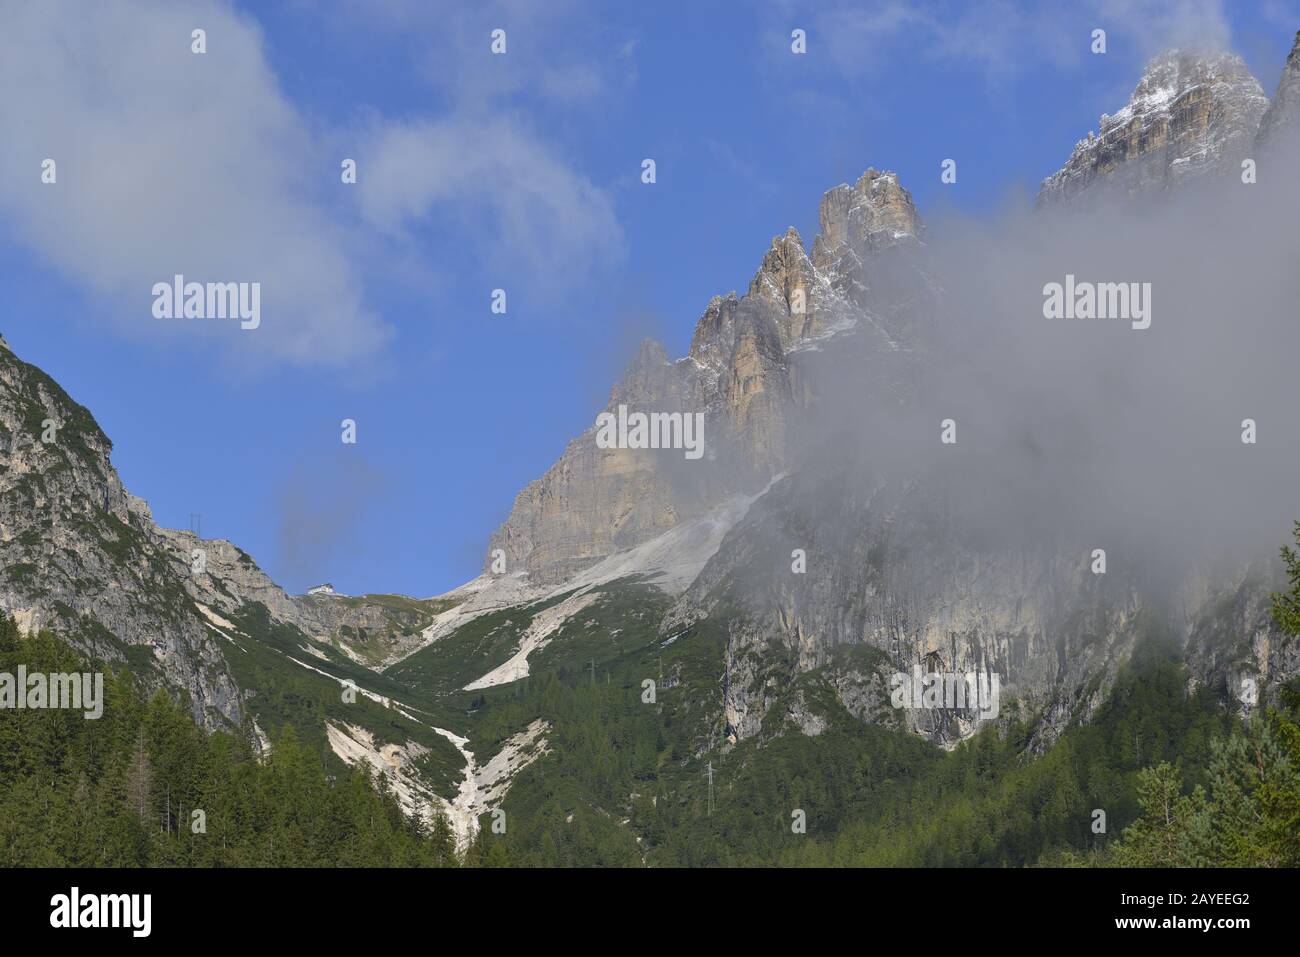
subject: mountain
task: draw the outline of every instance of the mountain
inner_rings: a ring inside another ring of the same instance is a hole
[[[1300,112],[1300,32],[1298,32],[1286,62],[1274,95],[1260,122],[1256,138],[1259,148],[1267,149],[1277,141],[1295,136],[1297,116]]]
[[[235,544],[157,526],[145,503],[127,493],[109,460],[111,445],[90,414],[39,369],[0,349],[0,603],[26,628],[49,627],[90,658],[129,669],[150,686],[186,694],[196,721],[265,741],[291,724],[331,767],[373,767],[412,815],[447,814],[462,848],[475,839],[488,812],[505,811],[531,860],[588,863],[690,862],[729,843],[764,861],[791,849],[732,822],[700,823],[716,769],[728,768],[730,795],[759,821],[788,820],[790,800],[816,802],[826,827],[850,824],[869,797],[910,805],[896,785],[991,747],[1010,768],[1101,721],[1130,730],[1119,709],[1151,672],[1161,676],[1161,707],[1196,709],[1187,726],[1269,702],[1300,672],[1300,644],[1271,620],[1269,594],[1287,583],[1280,564],[1266,557],[1166,569],[1115,557],[1117,574],[1094,575],[1087,543],[1038,535],[984,515],[980,489],[960,483],[934,449],[930,398],[948,366],[963,304],[950,299],[912,196],[895,173],[873,169],[824,193],[812,247],[792,228],[771,239],[745,292],[713,297],[697,321],[687,356],[673,360],[657,342],[644,341],[599,413],[703,417],[703,455],[693,459],[678,448],[603,447],[598,417],[515,501],[476,579],[435,598],[286,594]],[[1258,137],[1274,143],[1291,122],[1298,57],[1294,50],[1272,104],[1235,55],[1171,52],[1151,60],[1128,105],[1077,145],[1063,169],[1044,180],[1038,205],[1084,207],[1108,193],[1161,195],[1182,182],[1235,170]],[[898,708],[890,701],[894,676],[918,671],[999,678],[996,707]],[[1183,740],[1151,732],[1153,753],[1172,754]],[[1023,848],[998,860],[1034,863]],[[1152,667],[1144,650],[1155,645],[1165,657]]]
[[[210,727],[238,725],[245,715],[244,699],[217,644],[223,619],[256,608],[269,620],[294,627],[311,641],[359,660],[388,653],[427,626],[446,603],[393,596],[288,596],[246,553],[228,541],[198,538],[193,532],[162,528],[154,522],[147,503],[127,492],[109,459],[112,445],[90,413],[40,369],[21,361],[0,338],[0,556],[6,574],[0,580],[0,602],[25,628],[54,627],[78,648],[98,660],[125,662],[151,680],[189,693],[196,719]]]
[[[697,462],[595,446],[596,425],[571,442],[556,464],[519,494],[507,522],[494,534],[489,548],[503,550],[509,569],[522,568],[534,581],[553,584],[611,554],[642,543],[680,523],[701,516],[732,495],[754,492],[785,468],[791,448],[786,423],[806,401],[817,380],[807,374],[805,356],[830,337],[860,322],[876,322],[860,308],[866,293],[864,264],[890,248],[918,241],[922,228],[910,195],[894,174],[870,169],[852,186],[842,185],[826,193],[820,208],[821,230],[810,257],[794,228],[773,239],[745,293],[714,297],[697,322],[688,356],[670,362],[661,345],[647,339],[611,394],[604,411],[615,413],[621,404],[632,410],[704,414],[705,458]]]
[[[1090,718],[1107,698],[1122,666],[1153,632],[1176,634],[1186,651],[1191,683],[1236,702],[1245,677],[1274,688],[1297,673],[1297,649],[1271,622],[1267,596],[1283,583],[1275,560],[1194,570],[1172,585],[1135,567],[1110,578],[1090,573],[1087,548],[1001,538],[960,518],[979,511],[933,462],[901,473],[875,462],[869,450],[847,453],[857,434],[809,426],[846,408],[906,417],[919,403],[944,308],[925,249],[924,230],[910,196],[894,174],[868,170],[858,182],[826,192],[811,256],[794,230],[774,239],[744,297],[715,298],[698,322],[688,357],[672,364],[656,344],[646,344],[606,408],[706,409],[709,427],[728,450],[690,476],[660,453],[596,449],[593,429],[574,440],[556,465],[520,495],[510,518],[494,539],[529,582],[554,587],[614,552],[663,537],[665,529],[708,513],[724,496],[765,490],[737,516],[696,578],[679,594],[658,628],[665,641],[712,623],[725,623],[727,642],[720,678],[721,698],[705,748],[761,736],[773,717],[813,735],[826,725],[826,700],[864,720],[888,720],[889,676],[919,665],[938,672],[1000,674],[1004,698],[1035,719],[1034,749],[1046,750],[1071,723]],[[1270,106],[1258,83],[1235,54],[1173,51],[1151,59],[1128,104],[1076,147],[1065,167],[1043,181],[1039,206],[1072,205],[1111,192],[1153,195],[1201,177],[1238,171]],[[975,732],[981,721],[971,708],[964,712],[907,711],[908,728],[950,748]],[[828,677],[820,708],[787,690],[811,672]],[[868,649],[871,667],[838,665],[844,648]],[[789,557],[797,547],[807,555],[808,570],[794,575]],[[809,311],[795,313],[796,291]],[[488,573],[482,595],[495,591]],[[1246,647],[1231,636],[1250,633]]]
[[[0,563],[6,571],[0,581],[0,602],[25,627],[56,626],[93,657],[128,662],[133,667],[191,695],[197,719],[209,725],[242,720],[241,695],[200,614],[187,595],[189,556],[181,537],[156,527],[146,503],[128,493],[108,460],[112,445],[89,413],[42,371],[22,361],[0,340]]]
[[[1098,188],[1125,196],[1164,190],[1205,175],[1239,172],[1241,159],[1248,157],[1270,101],[1238,55],[1227,53],[1204,54],[1174,50],[1151,59],[1127,104],[1115,114],[1101,116],[1098,132],[1078,141],[1065,165],[1043,181],[1037,198],[1040,206],[1069,203]]]
[[[412,814],[446,805],[463,844],[469,837],[468,812],[458,812],[452,800],[472,757],[458,738],[415,710],[423,698],[385,680],[365,665],[410,642],[455,601],[410,599],[403,596],[289,596],[248,555],[232,543],[157,526],[146,503],[128,492],[108,458],[113,447],[90,413],[39,368],[20,360],[0,338],[0,605],[25,630],[50,629],[91,660],[133,673],[147,687],[184,693],[196,722],[210,730],[225,729],[248,734],[255,747],[266,748],[269,735],[290,721],[324,753],[365,760],[393,774],[393,790]],[[352,703],[344,699],[344,681],[356,686]]]

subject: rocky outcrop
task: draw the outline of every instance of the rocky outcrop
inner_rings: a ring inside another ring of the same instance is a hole
[[[1191,684],[1212,687],[1225,701],[1245,704],[1241,689],[1253,682],[1263,697],[1300,671],[1300,642],[1279,632],[1269,616],[1269,591],[1283,586],[1276,565],[1261,564],[1248,574],[1221,568],[1196,590],[1188,583],[1175,601],[1168,580],[1148,581],[1137,569],[1118,577],[1090,573],[1087,543],[1035,542],[1002,537],[960,519],[980,515],[981,505],[944,481],[944,470],[920,455],[899,471],[883,466],[876,448],[839,456],[837,446],[861,445],[863,429],[808,429],[809,411],[862,415],[881,407],[904,417],[941,365],[927,365],[939,329],[928,317],[945,315],[941,291],[927,280],[924,257],[913,256],[921,230],[910,200],[889,175],[869,172],[855,185],[827,192],[809,266],[778,239],[765,260],[765,280],[748,294],[777,306],[820,277],[859,334],[842,339],[812,377],[796,343],[786,346],[796,397],[787,430],[821,434],[821,442],[803,449],[796,468],[751,507],[661,623],[661,634],[676,636],[708,618],[727,633],[721,704],[726,737],[734,741],[759,735],[773,714],[813,735],[824,726],[802,695],[792,705],[785,692],[809,675],[826,671],[850,714],[868,687],[878,693],[894,672],[997,674],[1004,714],[1012,708],[1036,722],[1031,747],[1043,751],[1072,721],[1088,721],[1139,642],[1156,633],[1182,640]],[[1151,61],[1127,108],[1102,120],[1101,134],[1079,143],[1065,168],[1044,182],[1040,204],[1161,191],[1202,176],[1239,171],[1239,160],[1250,152],[1267,100],[1240,60],[1230,55],[1199,56],[1174,52]],[[895,711],[902,724],[948,747],[974,731],[982,719],[975,708]],[[864,646],[874,652],[874,673],[853,681],[835,665],[840,650]],[[1285,126],[1296,54],[1292,54],[1267,124],[1271,130]],[[806,554],[807,570],[795,571],[786,559],[796,548]],[[836,381],[841,390],[828,398],[818,392]]]
[[[853,186],[840,185],[825,193],[819,209],[820,234],[814,244],[813,261],[820,270],[843,271],[842,263],[846,257],[868,257],[884,249],[917,240],[921,237],[922,226],[910,194],[900,183],[895,173],[871,169],[867,170]]]
[[[1114,115],[1102,115],[1098,132],[1078,142],[1063,168],[1043,181],[1038,196],[1039,206],[1068,203],[1097,190],[1125,196],[1167,189],[1189,180],[1212,174],[1239,173],[1241,160],[1249,154],[1269,102],[1258,82],[1239,57],[1231,53],[1201,54],[1173,50],[1151,59],[1128,104]]]
[[[88,655],[101,660],[129,663],[147,681],[186,691],[197,719],[212,727],[242,720],[242,701],[220,650],[189,596],[190,560],[153,522],[147,504],[127,492],[109,461],[111,444],[90,413],[38,368],[21,361],[5,346],[0,346],[0,570],[0,605],[28,628],[52,626]]]
[[[570,443],[557,463],[518,495],[509,521],[494,535],[490,549],[505,551],[508,573],[523,565],[538,584],[559,581],[608,554],[633,546],[670,528],[693,513],[684,496],[674,494],[672,474],[659,457],[675,453],[680,469],[693,464],[708,468],[707,462],[686,462],[679,451],[597,448],[594,426]],[[659,344],[647,340],[611,395],[607,411],[616,411],[620,403],[635,411],[692,412],[703,409],[693,400],[697,387],[690,370],[668,362]],[[704,428],[707,443],[713,421]]]
[[[150,684],[187,693],[197,720],[212,728],[240,723],[244,713],[242,693],[230,673],[220,639],[199,604],[224,616],[235,616],[255,605],[264,606],[273,621],[294,626],[319,641],[337,644],[363,663],[392,655],[419,641],[419,634],[448,603],[391,596],[291,596],[270,579],[249,555],[230,542],[157,526],[147,504],[127,491],[110,461],[112,445],[89,412],[40,369],[21,360],[0,339],[0,606],[27,629],[50,627],[94,659],[127,664]]]
[[[1241,569],[1229,570],[1191,580],[1186,587],[1188,607],[1193,609],[1185,628],[1190,687],[1206,686],[1225,701],[1234,701],[1247,712],[1274,703],[1279,684],[1300,673],[1300,640],[1281,631],[1272,617],[1272,594],[1287,587],[1284,571],[1276,559],[1256,561]]]
[[[704,414],[706,453],[700,461],[686,462],[678,450],[598,449],[595,426],[573,440],[553,467],[519,494],[509,517],[488,546],[505,553],[508,572],[522,568],[537,584],[553,584],[615,552],[636,546],[713,508],[732,495],[753,493],[787,466],[791,447],[790,419],[813,396],[803,354],[827,338],[872,321],[863,307],[869,301],[868,265],[884,251],[918,241],[922,228],[911,198],[894,174],[870,169],[853,186],[841,185],[827,192],[821,203],[821,230],[810,257],[793,227],[773,239],[744,295],[715,296],[698,320],[688,355],[673,363],[658,344],[646,341],[616,387],[604,411],[615,412],[621,404],[631,411]]]
[[[1256,137],[1257,149],[1262,152],[1274,148],[1282,139],[1292,139],[1300,135],[1300,79],[1300,31],[1298,31],[1292,48],[1287,58],[1276,90],[1267,110],[1262,117]]]
[[[792,475],[755,503],[661,625],[661,633],[674,633],[709,615],[724,613],[729,621],[725,709],[729,735],[738,740],[756,734],[779,691],[802,674],[832,664],[838,648],[864,644],[879,652],[878,680],[919,667],[940,672],[997,674],[1004,701],[1018,700],[1033,710],[1050,712],[1058,699],[1070,703],[1057,716],[1062,727],[1085,691],[1099,699],[1135,637],[1136,598],[1127,590],[1088,573],[1085,551],[1070,555],[1016,544],[990,551],[951,516],[959,513],[936,482],[876,482],[864,471],[843,472],[841,461],[825,473]],[[979,722],[975,714],[909,710],[897,715],[908,726],[946,744],[968,735]],[[807,566],[800,572],[781,558],[796,549],[804,551]],[[790,672],[772,675],[761,662],[782,661]]]
[[[1226,702],[1255,706],[1300,671],[1300,639],[1281,633],[1270,616],[1270,591],[1286,586],[1277,563],[1261,562],[1244,571],[1189,574],[1176,600],[1139,566],[1106,576],[1091,573],[1088,548],[993,537],[964,520],[977,510],[938,477],[920,474],[907,481],[882,481],[867,468],[836,462],[825,470],[806,469],[780,481],[752,506],[661,622],[660,634],[676,636],[710,617],[723,625],[727,638],[721,683],[724,733],[733,742],[758,735],[788,689],[818,669],[826,670],[844,708],[878,722],[891,720],[887,688],[895,673],[997,675],[999,683],[998,719],[1016,713],[1035,722],[1031,748],[1045,751],[1072,722],[1087,721],[1105,699],[1119,670],[1142,640],[1158,637],[1183,641],[1191,687],[1208,686]],[[893,709],[892,719],[943,746],[951,746],[977,730],[985,718],[976,707],[927,709]],[[837,668],[838,652],[863,645],[875,653],[873,670],[865,676]],[[813,734],[821,725],[797,707],[783,716]],[[799,570],[788,558],[797,548],[806,556]]]

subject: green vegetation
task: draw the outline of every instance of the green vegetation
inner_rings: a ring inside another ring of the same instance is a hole
[[[345,642],[349,652],[370,666],[379,668],[392,652],[392,645],[400,638],[412,638],[429,626],[437,615],[455,606],[457,600],[441,598],[417,599],[395,594],[368,594],[360,596],[329,595],[305,596],[303,600],[317,604],[335,613],[344,610],[358,614],[349,623],[339,624],[334,642],[336,648],[342,649],[341,642]]]
[[[786,693],[800,692],[828,718],[827,729],[813,738],[769,718],[761,734],[729,750],[722,745],[716,680],[725,646],[725,628],[710,620],[666,647],[657,641],[598,665],[594,674],[568,665],[509,686],[486,690],[474,717],[471,747],[487,755],[510,733],[539,717],[551,723],[547,755],[518,776],[504,803],[512,826],[502,840],[515,862],[542,865],[640,864],[667,866],[754,865],[909,865],[924,866],[1033,865],[1062,850],[1084,855],[1105,839],[1091,833],[1092,808],[1106,808],[1113,833],[1140,814],[1139,773],[1154,761],[1179,759],[1197,780],[1204,780],[1215,735],[1225,735],[1232,722],[1207,692],[1186,695],[1186,676],[1170,648],[1153,639],[1120,676],[1104,708],[1088,724],[1071,727],[1043,757],[1026,760],[1032,726],[1019,721],[986,730],[948,754],[905,732],[859,721],[831,704],[830,668],[802,676]],[[833,668],[869,668],[870,650],[844,649]],[[657,701],[644,703],[642,681],[656,679]],[[808,833],[793,833],[792,814],[805,812]]]
[[[291,725],[283,726],[266,761],[255,759],[248,728],[206,735],[191,719],[187,705],[160,692],[146,699],[130,673],[105,672],[103,717],[89,721],[78,710],[0,710],[0,864],[9,866],[444,866],[457,864],[450,828],[441,818],[429,829],[404,815],[382,780],[373,783],[364,769],[350,769],[329,777],[313,749],[302,745]],[[23,637],[11,619],[0,614],[0,671],[14,671],[20,662],[34,672],[84,671],[89,664],[48,631]]]
[[[625,645],[590,663],[571,641],[600,639],[578,616],[568,626],[575,636],[548,644],[551,668],[543,671],[540,654],[530,679],[486,690],[475,696],[470,745],[481,756],[493,753],[506,737],[539,717],[549,723],[547,754],[519,775],[504,802],[511,827],[498,840],[515,863],[530,865],[768,866],[1012,866],[1063,865],[1138,866],[1153,860],[1143,826],[1155,815],[1151,781],[1156,777],[1202,814],[1201,821],[1217,820],[1213,838],[1168,864],[1295,864],[1296,825],[1300,823],[1300,790],[1291,771],[1300,760],[1294,710],[1244,724],[1204,687],[1192,692],[1177,644],[1149,625],[1132,659],[1121,669],[1103,704],[1085,723],[1076,720],[1055,742],[1035,741],[1036,722],[1015,714],[947,753],[903,731],[856,720],[840,707],[827,684],[836,673],[870,670],[876,662],[870,649],[842,648],[830,666],[801,676],[778,692],[761,733],[730,750],[722,747],[717,680],[725,647],[725,619],[704,621],[666,647],[653,630],[658,614],[647,614],[644,629],[626,626],[638,601],[662,610],[648,594],[613,587],[603,613],[623,624]],[[829,721],[826,730],[812,738],[781,722],[781,704],[797,692]],[[643,680],[657,680],[657,702],[643,702]],[[793,833],[794,810],[806,815],[807,834]],[[1106,812],[1106,831],[1094,832],[1096,809]]]
[[[1275,689],[1272,706],[1244,721],[1209,688],[1192,688],[1179,645],[1150,621],[1095,712],[1077,715],[1053,740],[1036,717],[1008,707],[1002,720],[947,752],[900,728],[888,708],[868,722],[848,713],[837,690],[886,666],[880,652],[865,646],[838,647],[824,667],[800,673],[787,649],[767,648],[755,663],[768,711],[759,733],[731,746],[721,704],[731,614],[726,608],[666,639],[657,630],[671,599],[647,583],[625,581],[606,586],[530,656],[528,678],[470,693],[462,688],[510,656],[537,613],[568,596],[483,616],[380,674],[274,620],[257,604],[233,614],[233,644],[222,643],[236,681],[254,692],[249,709],[275,742],[268,761],[254,758],[248,727],[206,736],[191,722],[186,705],[159,694],[146,701],[129,674],[109,675],[106,716],[96,723],[65,712],[0,712],[0,859],[3,863],[437,865],[457,863],[444,820],[429,833],[403,816],[385,784],[341,763],[324,740],[327,721],[364,726],[379,741],[427,746],[414,770],[450,798],[465,769],[461,755],[431,725],[466,734],[480,766],[533,721],[545,721],[545,753],[517,774],[504,800],[507,833],[494,835],[486,815],[463,863],[485,866],[1300,866],[1300,684]],[[21,638],[11,622],[0,620],[0,670],[20,660],[47,670],[75,668],[75,654],[48,633]],[[1300,551],[1287,548],[1291,591],[1275,597],[1274,614],[1283,630],[1300,634]],[[340,701],[339,678],[401,703],[393,708],[359,694],[354,704]],[[817,715],[814,736],[787,720],[791,712]],[[186,829],[193,808],[207,811],[207,835]]]
[[[1183,774],[1177,765],[1164,762],[1140,772],[1138,780],[1139,818],[1123,832],[1123,839],[1096,863],[1140,867],[1300,867],[1300,711],[1300,692],[1291,686],[1282,689],[1283,709],[1272,711],[1267,718],[1256,717],[1227,737],[1214,739],[1206,785],[1198,784],[1187,794]]]
[[[264,605],[254,604],[232,615],[234,648],[225,655],[232,675],[240,687],[252,692],[248,707],[263,729],[274,738],[286,724],[295,728],[303,744],[311,748],[331,772],[341,773],[345,767],[327,743],[326,724],[330,721],[355,725],[371,732],[377,744],[414,742],[429,750],[419,764],[420,776],[429,787],[446,798],[454,795],[464,770],[464,759],[449,741],[432,730],[420,705],[426,701],[418,692],[366,669],[337,651],[312,642],[296,628],[274,622]],[[401,700],[410,716],[365,694]],[[343,699],[342,681],[352,681],[358,689],[350,702]],[[321,658],[305,650],[313,646]]]
[[[504,661],[513,654],[524,631],[537,613],[561,601],[566,595],[524,607],[514,607],[475,618],[452,634],[433,643],[385,670],[384,674],[407,685],[438,694],[452,693],[481,676],[494,665]]]

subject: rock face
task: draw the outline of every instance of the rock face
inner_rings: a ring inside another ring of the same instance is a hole
[[[698,320],[688,356],[673,363],[658,344],[647,340],[612,393],[605,411],[704,413],[705,455],[698,461],[685,461],[680,450],[598,449],[595,426],[573,440],[555,465],[518,495],[511,514],[489,546],[504,551],[509,571],[522,567],[536,584],[553,584],[617,551],[638,545],[740,493],[753,493],[786,467],[792,440],[786,423],[810,397],[809,378],[801,372],[802,354],[860,321],[868,289],[865,272],[882,251],[917,241],[922,228],[910,195],[893,173],[869,170],[854,184],[830,189],[821,203],[821,229],[811,258],[794,228],[774,238],[745,294],[714,297]]]
[[[1278,631],[1269,614],[1269,591],[1285,586],[1277,562],[1258,561],[1247,569],[1221,568],[1207,577],[1188,575],[1172,598],[1168,581],[1147,581],[1140,572],[1109,578],[1089,573],[1086,544],[1040,543],[997,537],[960,519],[981,511],[922,459],[901,473],[882,467],[873,448],[842,455],[833,437],[810,450],[726,535],[717,551],[660,624],[664,636],[680,634],[706,619],[724,623],[727,643],[722,684],[724,734],[733,742],[765,732],[773,715],[814,735],[822,726],[801,699],[792,705],[786,691],[812,672],[828,670],[839,702],[856,715],[865,696],[877,721],[890,676],[911,671],[999,675],[1002,704],[1037,717],[1033,748],[1045,750],[1071,721],[1089,719],[1140,640],[1156,633],[1181,640],[1192,686],[1203,685],[1248,708],[1251,687],[1261,695],[1300,672],[1300,642]],[[1238,170],[1269,102],[1238,58],[1226,54],[1204,57],[1174,52],[1151,61],[1128,106],[1077,146],[1066,167],[1043,182],[1040,205],[1093,201],[1107,191],[1159,193],[1194,177]],[[839,406],[863,411],[884,405],[899,414],[913,402],[931,331],[914,305],[927,291],[924,264],[897,288],[890,289],[908,263],[888,257],[920,233],[914,209],[894,191],[895,184],[869,173],[856,185],[827,192],[811,261],[855,318],[827,361],[853,364],[853,391],[835,395]],[[971,710],[904,709],[893,717],[942,745],[952,745],[979,726],[980,714]],[[1273,136],[1288,123],[1300,83],[1300,54],[1293,51],[1261,136]],[[872,673],[837,671],[840,650],[864,646],[872,652]],[[807,569],[794,575],[784,557],[797,548],[806,553]],[[805,400],[797,416],[817,406],[816,384],[794,392]],[[787,428],[802,432],[804,419],[795,416]]]
[[[242,719],[241,700],[216,641],[203,622],[186,589],[190,558],[178,543],[154,524],[147,504],[127,492],[109,461],[111,444],[88,411],[74,401],[44,372],[18,359],[6,346],[0,346],[0,569],[0,604],[28,628],[53,626],[90,656],[111,661],[129,661],[137,674],[189,693],[196,717],[211,727]]]
[[[818,269],[844,272],[844,256],[867,257],[884,249],[917,240],[921,236],[922,226],[909,192],[901,186],[895,174],[868,169],[853,186],[841,185],[825,193],[820,208],[820,234],[814,244],[813,259]]]
[[[1300,118],[1300,31],[1298,31],[1285,65],[1275,93],[1260,123],[1256,139],[1257,147],[1261,150],[1268,150],[1285,138],[1293,138],[1300,134],[1297,122]]]
[[[19,359],[0,338],[0,605],[26,628],[51,627],[92,658],[126,664],[149,683],[187,692],[197,721],[211,728],[240,723],[244,714],[242,694],[228,670],[221,638],[199,604],[228,617],[260,603],[273,621],[295,626],[308,636],[341,643],[355,657],[376,659],[399,652],[404,640],[413,644],[441,604],[386,595],[361,598],[291,596],[272,581],[249,555],[231,543],[157,526],[146,502],[128,493],[109,460],[112,444],[91,415],[40,369]]]
[[[828,728],[823,695],[800,682],[820,672],[837,703],[859,720],[897,721],[947,746],[970,734],[982,720],[977,710],[900,712],[889,705],[889,678],[914,669],[999,676],[1002,712],[1013,706],[1038,718],[1034,747],[1046,748],[1071,721],[1088,719],[1137,643],[1155,627],[1182,640],[1191,684],[1208,686],[1246,706],[1300,671],[1300,645],[1270,622],[1267,594],[1282,584],[1276,563],[1224,570],[1183,584],[1181,596],[1136,574],[1092,576],[1083,543],[1021,541],[969,524],[981,507],[924,458],[855,445],[857,417],[895,423],[918,407],[946,308],[927,268],[924,230],[910,195],[893,173],[873,170],[824,194],[811,254],[793,228],[773,238],[744,294],[713,297],[697,322],[688,355],[675,361],[648,339],[611,392],[605,412],[703,415],[704,454],[688,459],[680,448],[600,448],[595,425],[571,441],[557,462],[521,492],[489,548],[505,553],[507,575],[498,578],[491,553],[479,585],[439,599],[287,595],[236,545],[157,527],[146,504],[127,493],[109,462],[110,443],[89,414],[43,373],[0,346],[0,602],[26,626],[51,624],[94,657],[127,661],[147,678],[189,692],[197,716],[211,727],[242,720],[244,706],[223,656],[220,622],[255,609],[372,667],[447,634],[466,615],[526,604],[582,572],[612,582],[630,549],[645,545],[665,567],[668,553],[691,569],[659,629],[668,641],[705,621],[725,631],[717,735],[734,741],[761,734],[772,716],[811,735]],[[1071,203],[1107,192],[1158,192],[1197,176],[1232,170],[1257,137],[1271,148],[1290,134],[1300,96],[1300,36],[1271,106],[1236,56],[1168,53],[1151,61],[1128,106],[1077,146],[1064,168],[1043,182],[1040,204]],[[738,501],[744,503],[699,550],[683,544]],[[805,552],[806,570],[794,574],[787,556]]]
[[[1243,679],[1251,679],[1260,696],[1300,672],[1300,641],[1281,633],[1271,619],[1269,593],[1286,585],[1277,562],[1260,562],[1243,571],[1221,569],[1212,576],[1187,579],[1176,602],[1137,569],[1110,576],[1091,574],[1087,549],[989,537],[961,520],[973,510],[940,480],[922,473],[905,482],[879,478],[867,467],[838,460],[825,470],[809,468],[779,481],[728,533],[718,550],[659,625],[663,636],[679,634],[707,618],[725,622],[727,646],[722,684],[724,732],[732,742],[758,735],[799,676],[829,668],[836,695],[852,714],[864,687],[875,690],[875,720],[889,719],[889,678],[919,668],[925,673],[998,676],[1001,716],[1014,708],[1037,719],[1032,748],[1045,751],[1072,721],[1086,721],[1105,699],[1120,668],[1143,638],[1168,634],[1183,642],[1191,686],[1208,685],[1226,700],[1242,700]],[[892,718],[948,747],[977,730],[983,717],[971,706],[963,710],[900,709]],[[875,668],[864,682],[835,667],[838,651],[863,645],[875,653]],[[797,575],[783,558],[797,546],[806,553],[806,569]],[[816,726],[803,715],[783,714],[806,729]],[[1175,603],[1186,609],[1184,616],[1169,612]]]
[[[1043,181],[1038,197],[1039,205],[1065,204],[1099,188],[1123,196],[1170,188],[1190,179],[1216,173],[1239,172],[1241,158],[1248,156],[1269,102],[1260,85],[1237,55],[1226,53],[1206,55],[1174,50],[1151,59],[1127,106],[1115,114],[1101,116],[1099,131],[1078,142],[1063,168]]]

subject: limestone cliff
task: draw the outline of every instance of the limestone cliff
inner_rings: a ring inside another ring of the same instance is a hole
[[[197,718],[212,726],[241,720],[241,700],[221,652],[186,591],[191,559],[153,522],[147,504],[128,493],[108,459],[112,445],[90,413],[41,370],[18,359],[7,346],[0,346],[0,569],[0,604],[28,628],[53,626],[82,650],[103,661],[128,661],[137,673],[188,693]]]
[[[873,320],[863,309],[869,297],[870,264],[885,250],[919,240],[921,225],[910,195],[894,174],[871,169],[854,184],[835,187],[821,200],[821,230],[810,257],[796,229],[774,237],[744,295],[715,296],[698,320],[688,355],[674,363],[657,343],[646,342],[611,393],[606,412],[623,405],[634,411],[704,413],[706,454],[699,462],[685,462],[675,450],[598,449],[594,426],[572,441],[557,462],[519,494],[509,517],[493,537],[490,548],[503,550],[510,569],[522,567],[537,584],[555,583],[613,553],[641,543],[716,506],[731,494],[754,492],[786,468],[790,451],[789,420],[809,398],[809,378],[801,372],[806,354],[822,340]]]
[[[1123,196],[1166,189],[1202,176],[1239,171],[1241,159],[1249,155],[1258,128],[1270,101],[1238,55],[1228,53],[1202,54],[1172,50],[1151,60],[1126,106],[1113,115],[1102,115],[1098,132],[1078,141],[1064,167],[1043,181],[1037,200],[1040,205],[1068,203],[1097,190]]]
[[[294,626],[313,639],[338,644],[353,658],[376,661],[418,641],[418,633],[446,603],[385,596],[315,598],[289,595],[263,572],[249,555],[230,542],[157,526],[146,503],[128,492],[110,461],[112,445],[91,414],[39,368],[23,361],[0,338],[0,606],[27,629],[50,627],[95,659],[127,665],[150,684],[188,693],[196,718],[211,728],[240,723],[244,715],[243,694],[228,669],[222,640],[207,611],[228,616],[260,603],[273,621]]]
[[[1300,131],[1297,122],[1300,118],[1300,31],[1298,31],[1275,92],[1267,110],[1261,120],[1256,138],[1257,149],[1263,152],[1273,147],[1281,140],[1295,137]]]

